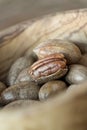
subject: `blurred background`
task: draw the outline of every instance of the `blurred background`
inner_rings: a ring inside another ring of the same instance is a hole
[[[87,6],[87,0],[0,0],[0,30],[4,30],[3,29],[13,25],[22,21],[28,20],[29,19],[34,18],[47,14],[59,11],[69,10],[71,9],[86,8]]]

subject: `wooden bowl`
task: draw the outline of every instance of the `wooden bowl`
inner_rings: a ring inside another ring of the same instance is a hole
[[[55,38],[66,39],[73,42],[78,45],[82,52],[82,53],[86,53],[87,51],[87,9],[82,9],[78,10],[75,10],[52,14],[45,16],[36,20],[27,21],[19,24],[0,32],[0,79],[1,81],[5,81],[10,67],[13,62],[19,57],[25,55],[27,56],[31,54],[33,47],[40,43],[41,42],[46,40]],[[87,130],[87,82],[74,86],[68,92],[67,92],[47,101],[47,102],[33,108],[32,107],[25,110],[9,111],[3,112],[2,110],[0,113],[0,130]]]

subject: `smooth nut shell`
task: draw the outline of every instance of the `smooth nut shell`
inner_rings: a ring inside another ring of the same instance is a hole
[[[39,92],[39,99],[42,101],[49,98],[50,97],[56,94],[58,94],[65,90],[67,87],[66,83],[62,81],[58,80],[53,80],[55,81],[50,81],[44,84],[41,88]]]
[[[33,57],[27,57],[30,59],[28,59],[25,57],[21,57],[17,59],[12,65],[9,71],[7,81],[8,85],[11,85],[9,86],[14,85],[16,79],[20,72],[27,67],[31,65],[32,65],[32,64],[34,61]]]
[[[81,57],[81,52],[79,48],[73,43],[65,40],[55,39],[51,39],[53,40],[48,40],[44,42],[39,44],[36,48],[33,49],[35,50],[33,50],[38,57],[40,59],[41,59],[51,54],[58,53],[63,53],[69,64],[76,63],[78,62]]]
[[[31,80],[28,72],[29,70],[29,68],[26,68],[20,72],[15,82],[15,84],[26,81],[30,81]]]
[[[72,64],[74,65],[70,65],[69,70],[69,71],[66,76],[65,78],[68,83],[73,84],[77,84],[82,82],[86,80],[87,80],[87,67],[86,67],[82,65],[76,64]]]
[[[10,87],[3,91],[1,95],[2,100],[4,104],[7,104],[13,101],[17,100],[26,99],[30,99],[34,100],[38,99],[39,85],[38,87],[35,83],[31,82],[24,82],[17,84]]]

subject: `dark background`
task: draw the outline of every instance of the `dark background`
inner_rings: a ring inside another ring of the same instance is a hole
[[[87,0],[0,0],[0,30],[1,30],[7,27],[15,24],[20,22],[21,21],[22,21],[33,18],[46,14],[53,12],[60,11],[68,10],[72,9],[85,8],[87,7]]]

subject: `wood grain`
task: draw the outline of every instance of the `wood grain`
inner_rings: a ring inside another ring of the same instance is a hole
[[[35,18],[40,16],[55,12],[60,11],[68,10],[73,9],[86,8],[87,6],[87,0],[35,0],[37,1],[33,0],[0,0],[0,30],[4,29],[11,26],[21,22],[22,21],[29,19]]]
[[[87,52],[87,13],[87,9],[82,9],[78,10],[75,10],[58,13],[48,15],[38,19],[38,20],[25,21],[25,22],[19,24],[0,32],[0,80],[3,80],[6,76],[7,72],[9,69],[14,60],[23,55],[29,55],[31,52],[34,46],[35,46],[41,42],[46,40],[48,39],[52,39],[56,38],[65,39],[72,41],[78,45],[82,51],[83,52]]]

